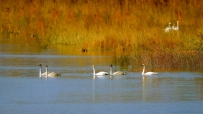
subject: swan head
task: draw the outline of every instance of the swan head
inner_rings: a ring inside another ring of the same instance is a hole
[[[177,23],[177,27],[179,23],[179,22],[178,20]]]
[[[145,66],[143,63],[141,66]]]
[[[42,66],[42,64],[40,64],[37,66]]]
[[[113,67],[112,63],[109,67]]]

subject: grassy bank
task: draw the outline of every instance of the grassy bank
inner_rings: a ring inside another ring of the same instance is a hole
[[[40,0],[24,0],[20,1],[10,0],[1,0],[0,9],[0,32],[2,37],[15,38],[22,42],[22,40],[27,44],[37,44],[44,48],[51,44],[74,45],[77,49],[100,50],[114,50],[120,55],[127,52],[127,55],[133,56],[145,53],[157,59],[159,54],[165,54],[162,56],[174,56],[178,53],[187,52],[198,52],[203,50],[203,8],[202,10],[203,1],[193,0],[187,0],[183,1],[179,0],[122,0],[71,0],[67,1],[63,0],[54,0],[50,1]],[[164,32],[164,28],[168,25],[168,21],[172,23],[178,19],[180,23],[180,30],[167,33]]]

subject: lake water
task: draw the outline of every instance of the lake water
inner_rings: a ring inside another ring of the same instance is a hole
[[[60,113],[58,114],[71,113],[97,113],[101,114],[105,113],[126,114],[136,113],[139,114],[150,114],[148,113],[158,114],[203,114],[203,74],[198,72],[172,72],[168,71],[164,72],[159,72],[159,75],[155,76],[141,76],[141,69],[134,70],[131,66],[123,67],[116,64],[114,66],[114,70],[121,70],[127,72],[127,75],[123,76],[114,76],[112,77],[108,76],[92,78],[92,65],[94,64],[97,71],[109,71],[109,65],[112,61],[112,56],[109,54],[98,52],[91,52],[83,53],[79,50],[70,49],[58,47],[50,48],[46,50],[40,50],[37,46],[33,45],[26,46],[21,44],[10,44],[1,41],[0,48],[0,114],[20,114],[24,113],[37,114],[53,114]],[[43,64],[43,71],[45,71],[45,65],[49,65],[49,70],[63,74],[59,77],[53,78],[39,77],[39,64]]]

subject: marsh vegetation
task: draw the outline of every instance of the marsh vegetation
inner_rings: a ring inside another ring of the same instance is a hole
[[[89,51],[93,50],[114,51],[116,56],[120,58],[125,58],[124,62],[128,61],[131,64],[147,63],[153,67],[164,67],[199,69],[203,68],[202,63],[203,53],[202,55],[203,45],[203,31],[202,27],[203,23],[203,10],[202,8],[203,2],[196,0],[187,0],[185,1],[177,0],[128,0],[71,0],[67,1],[63,0],[54,0],[50,1],[38,0],[24,0],[20,1],[10,0],[0,0],[0,36],[12,39],[11,42],[16,43],[20,42],[28,45],[31,44],[35,44],[42,48],[46,48],[51,44],[74,46],[78,49],[84,49]],[[164,29],[170,21],[173,25],[174,20],[180,22],[179,29],[178,31],[171,31],[165,34]]]

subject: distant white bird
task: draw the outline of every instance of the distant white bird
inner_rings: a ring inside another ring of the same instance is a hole
[[[113,71],[112,72],[113,66],[111,63],[110,68],[110,75],[126,75],[126,73],[125,72],[119,71],[112,73]]]
[[[48,70],[48,66],[46,64],[46,76],[51,77],[59,76],[62,75],[54,72],[49,73]]]
[[[178,31],[179,29],[179,21],[177,21],[177,26],[172,28],[173,30]]]
[[[40,66],[39,74],[40,78],[42,76],[46,76],[46,72],[42,73],[42,64],[37,65]],[[48,71],[48,73],[49,73],[49,72]]]
[[[174,31],[175,25],[175,20],[174,20],[172,28]]]
[[[171,23],[169,21],[169,25],[164,29],[166,34],[168,32],[171,30],[171,25],[170,27]]]
[[[142,64],[143,68],[142,75],[157,75],[159,73],[157,72],[146,72],[145,74],[145,66],[146,65]]]
[[[106,72],[102,71],[95,74],[95,69],[93,64],[92,68],[93,66],[93,76],[101,76],[108,75],[108,72]]]

